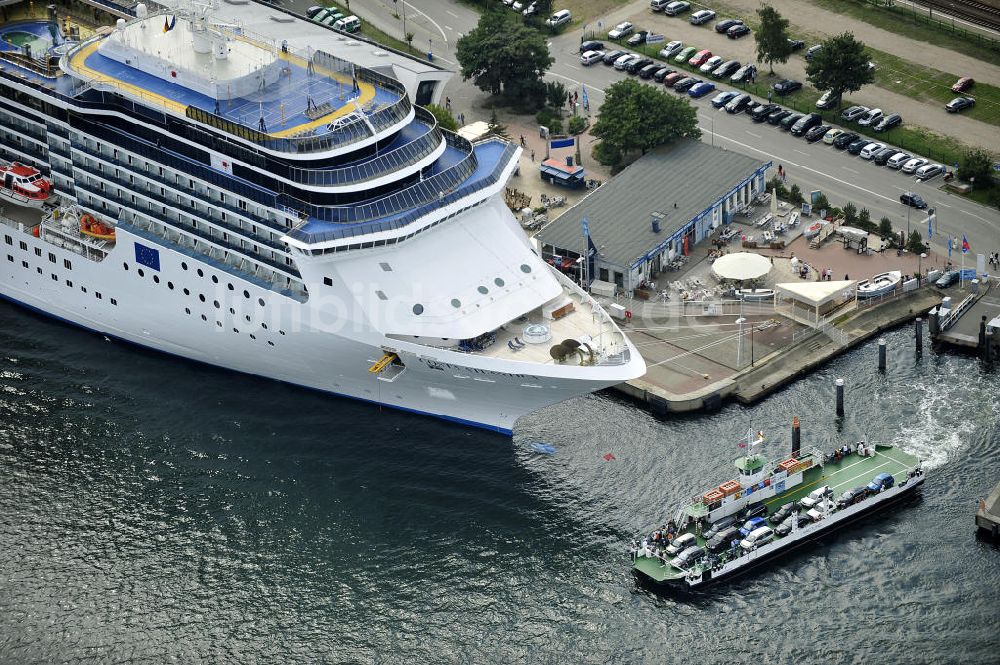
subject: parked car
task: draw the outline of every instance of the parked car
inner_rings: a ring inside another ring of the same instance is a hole
[[[641,56],[631,53],[627,53],[617,59],[614,64],[615,70],[624,71],[632,63],[641,59]]]
[[[807,496],[800,500],[800,505],[804,508],[809,509],[813,508],[826,498],[832,497],[833,493],[829,486],[822,486],[813,490]]]
[[[718,553],[730,549],[734,540],[739,541],[742,536],[736,526],[730,526],[718,532],[706,540],[706,547],[709,552]]]
[[[848,108],[841,113],[841,119],[848,121],[855,121],[870,111],[869,107],[856,105]]]
[[[572,18],[570,10],[563,9],[555,12],[544,22],[551,28],[555,28],[569,23]]]
[[[630,34],[634,31],[634,25],[628,21],[617,24],[608,34],[608,38],[612,40],[619,40]]]
[[[707,9],[695,12],[690,16],[689,21],[692,25],[701,25],[708,22],[716,17],[716,12]]]
[[[595,40],[588,40],[581,42],[579,51],[582,53],[589,51],[593,51],[604,50],[604,46],[603,42]]]
[[[744,537],[753,531],[767,524],[766,518],[762,516],[757,516],[748,519],[741,527],[739,530]]]
[[[820,109],[830,109],[836,107],[840,102],[840,96],[831,91],[827,91],[816,101],[816,107]]]
[[[670,3],[671,0],[650,0],[650,7],[651,11],[655,12],[659,12],[664,10],[665,6]]]
[[[679,553],[688,547],[697,544],[697,537],[692,533],[685,533],[673,539],[665,549],[666,553],[672,556]]]
[[[712,106],[716,108],[721,108],[726,105],[730,101],[741,93],[734,91],[724,91],[717,94],[711,101]]]
[[[756,73],[756,67],[752,64],[747,64],[738,69],[730,78],[731,83],[739,83],[749,79],[753,75]]]
[[[734,528],[738,527],[737,521],[739,521],[736,515],[730,515],[719,519],[715,522],[703,533],[703,537],[705,540],[709,540],[720,533],[730,528]]]
[[[669,88],[673,87],[676,83],[686,78],[687,78],[688,74],[686,72],[678,71],[670,74],[665,77],[663,82],[665,86]]]
[[[958,80],[951,88],[952,91],[958,93],[964,92],[970,88],[974,85],[974,79],[970,77],[963,77],[958,79]]]
[[[625,55],[629,55],[629,52],[623,50],[618,49],[607,52],[604,57],[603,61],[605,65],[614,65],[618,59]]]
[[[823,142],[828,145],[832,145],[837,137],[844,133],[844,130],[837,128],[831,128],[823,137]]]
[[[805,114],[796,112],[793,112],[780,121],[779,126],[782,129],[789,132],[793,125],[803,118]]]
[[[914,173],[917,169],[927,164],[929,160],[924,158],[916,157],[904,163],[900,170],[904,173],[909,174]]]
[[[724,19],[715,24],[714,28],[717,33],[724,34],[732,27],[739,24],[744,23],[739,19]]]
[[[870,110],[862,116],[857,121],[860,126],[870,126],[881,120],[884,114],[881,109],[875,108]]]
[[[768,117],[772,113],[780,107],[776,104],[768,103],[762,103],[757,105],[750,111],[751,119],[755,122],[764,122]]]
[[[585,66],[589,66],[598,62],[602,62],[605,55],[606,55],[604,51],[597,50],[595,51],[585,51],[580,57],[581,64]]]
[[[536,2],[531,2],[522,12],[522,16],[533,16],[538,14],[538,10]]]
[[[800,49],[805,46],[805,42],[799,39],[787,38],[792,50],[795,51]]]
[[[744,509],[741,514],[743,519],[747,520],[758,517],[766,517],[767,511],[767,506],[762,501],[757,503],[751,504]]]
[[[676,83],[673,87],[674,91],[680,93],[684,93],[690,90],[695,84],[700,82],[700,80],[694,77],[689,76]]]
[[[678,40],[674,40],[666,44],[664,48],[659,51],[660,56],[665,59],[675,56],[684,48],[684,43]]]
[[[946,104],[945,109],[950,113],[956,113],[967,108],[972,107],[975,103],[975,99],[971,97],[957,97]]]
[[[700,98],[714,91],[716,86],[715,83],[708,81],[700,81],[690,88],[688,92],[689,96],[693,98]]]
[[[679,568],[685,568],[690,566],[706,556],[706,552],[701,546],[693,545],[683,550],[671,563],[673,565]]]
[[[887,147],[877,152],[873,157],[872,160],[876,165],[881,166],[886,165],[888,159],[898,152],[897,148]]]
[[[737,39],[741,37],[751,33],[751,29],[747,26],[743,24],[739,24],[729,28],[726,33],[729,39]]]
[[[882,472],[875,476],[872,481],[866,488],[870,494],[876,494],[886,489],[891,488],[894,484],[894,478],[890,473]]]
[[[733,60],[729,60],[721,64],[712,72],[712,76],[716,78],[724,78],[732,75],[741,65],[739,61]]]
[[[676,2],[672,2],[664,7],[664,14],[671,16],[676,16],[689,10],[690,8],[690,3],[685,1],[680,1]]]
[[[821,124],[808,130],[804,135],[805,140],[808,142],[813,143],[822,139],[827,132],[831,129],[831,125]]]
[[[707,74],[712,72],[715,69],[722,64],[723,60],[722,56],[714,55],[706,61],[700,66],[700,71]]]
[[[818,44],[812,46],[808,48],[805,54],[805,58],[807,61],[811,61],[817,52],[818,53],[822,48],[822,44]]]
[[[636,47],[641,45],[645,43],[648,32],[643,30],[636,32],[629,37],[626,41],[627,44],[632,47]]]
[[[837,501],[837,506],[842,509],[860,502],[868,496],[867,487],[859,487],[853,488],[844,492]]]
[[[654,64],[652,59],[648,58],[640,58],[628,64],[625,69],[629,74],[634,75],[638,74],[642,69],[650,65]]]
[[[859,154],[860,158],[866,160],[871,160],[875,155],[877,153],[886,147],[884,144],[876,142],[871,142],[863,148]]]
[[[638,76],[642,79],[649,79],[653,77],[653,76],[660,67],[659,63],[652,63],[652,62],[642,67],[638,72]]]
[[[901,118],[900,114],[894,113],[882,118],[873,128],[874,131],[879,132],[886,131],[901,124]]]
[[[307,18],[311,19],[324,9],[326,7],[318,6],[312,6],[307,9],[306,14],[305,14]]]
[[[725,107],[726,111],[731,114],[735,114],[743,111],[752,103],[752,99],[750,95],[745,93],[741,93],[728,102]]]
[[[656,71],[652,77],[654,81],[658,83],[662,83],[666,76],[676,71],[667,67],[662,67]]]
[[[778,524],[782,522],[798,508],[797,504],[793,501],[788,503],[784,504],[769,517],[772,524]]]
[[[834,148],[842,150],[848,148],[848,146],[859,139],[859,135],[852,132],[845,132],[834,139],[833,144]]]
[[[712,53],[709,49],[704,49],[699,51],[693,56],[688,60],[688,64],[698,67],[705,63],[709,59],[712,57]]]
[[[819,114],[811,113],[800,118],[791,128],[791,134],[797,136],[802,136],[810,129],[822,123],[822,118]]]
[[[927,207],[927,203],[917,194],[912,192],[905,192],[900,195],[900,202],[905,205],[919,209],[924,209]]]
[[[690,58],[697,50],[697,48],[693,46],[688,46],[679,51],[674,58],[676,62],[684,62],[690,59]]]
[[[739,543],[743,549],[748,551],[765,544],[774,539],[774,532],[770,527],[762,526],[749,534]]]
[[[767,120],[768,124],[777,125],[789,115],[793,112],[789,111],[791,110],[783,109],[779,107],[770,114],[768,115]]]
[[[802,88],[802,83],[798,81],[785,79],[774,84],[773,91],[779,95],[784,96]]]
[[[947,288],[960,280],[960,270],[956,269],[950,269],[945,271],[939,279],[935,281],[935,286],[942,288]]]
[[[940,164],[928,164],[917,169],[914,174],[917,179],[922,180],[927,180],[935,177],[945,172],[945,168]]]
[[[886,166],[891,169],[898,169],[907,161],[913,157],[908,153],[898,151],[886,161]]]

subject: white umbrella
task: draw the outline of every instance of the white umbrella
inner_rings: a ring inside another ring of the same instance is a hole
[[[725,255],[715,260],[712,266],[713,272],[721,279],[725,279],[741,281],[760,278],[768,273],[772,267],[769,259],[761,255],[747,252],[740,252],[732,254]]]

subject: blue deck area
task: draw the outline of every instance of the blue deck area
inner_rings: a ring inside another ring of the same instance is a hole
[[[0,51],[16,51],[20,52],[22,49],[15,45],[7,41],[6,36],[10,33],[29,33],[46,42],[53,42],[49,23],[45,21],[18,21],[0,25]],[[65,40],[57,23],[56,25],[56,37],[52,45],[62,44]]]
[[[251,96],[222,100],[219,104],[219,115],[229,120],[254,129],[259,129],[259,119],[262,113],[268,131],[280,131],[313,121],[304,114],[309,98],[316,106],[328,103],[336,110],[360,96],[349,83],[345,84],[331,77],[309,73],[306,68],[284,60],[283,65],[289,73],[280,77],[278,82]],[[208,112],[215,112],[216,100],[201,93],[157,77],[104,56],[96,51],[85,59],[86,66],[98,72],[183,104],[194,106]],[[371,103],[375,109],[398,101],[399,95],[375,86],[375,96]]]
[[[394,138],[392,142],[379,149],[380,154],[384,154],[399,148],[413,142],[423,136],[431,129],[429,125],[418,120],[413,120],[402,129]],[[370,155],[359,159],[341,163],[329,167],[329,169],[337,169],[349,166],[354,166],[372,161],[373,157]]]

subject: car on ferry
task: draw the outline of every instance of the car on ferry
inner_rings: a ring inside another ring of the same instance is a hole
[[[767,522],[765,517],[758,516],[748,519],[739,530],[741,534],[745,537],[755,530],[763,526],[766,526]]]
[[[825,498],[832,497],[833,493],[829,486],[823,486],[814,490],[807,496],[800,500],[800,505],[804,508],[809,509],[813,508],[821,502]]]
[[[678,568],[687,568],[701,559],[706,555],[706,551],[700,546],[694,545],[683,550],[671,563]]]
[[[875,494],[889,488],[893,487],[894,483],[894,478],[890,473],[882,472],[875,476],[872,481],[867,487],[870,494]]]
[[[749,551],[769,542],[774,539],[774,532],[769,526],[761,526],[748,534],[739,544],[745,550]]]
[[[859,503],[868,496],[868,491],[866,487],[862,486],[853,488],[844,492],[838,500],[837,503],[838,508],[843,509],[851,505]]]
[[[773,524],[778,524],[782,522],[794,511],[798,508],[797,504],[794,501],[783,505],[770,516],[769,519]]]
[[[706,549],[712,553],[718,553],[730,549],[732,546],[733,541],[738,541],[742,539],[742,535],[737,527],[730,526],[716,533],[706,541]]]
[[[738,519],[736,515],[731,515],[719,519],[715,522],[703,533],[703,537],[705,540],[709,540],[723,531],[736,526]]]
[[[674,556],[686,548],[697,544],[697,537],[692,533],[685,533],[673,539],[670,544],[665,549],[666,553]]]

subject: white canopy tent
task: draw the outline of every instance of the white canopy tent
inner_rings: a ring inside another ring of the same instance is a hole
[[[768,273],[772,267],[770,259],[762,255],[746,252],[739,252],[725,255],[716,259],[712,266],[713,273],[721,279],[741,281],[761,278]]]
[[[805,305],[814,310],[816,323],[819,322],[819,308],[832,301],[839,299],[847,300],[856,296],[856,280],[842,280],[840,281],[796,282],[775,284],[775,289],[778,294]]]

